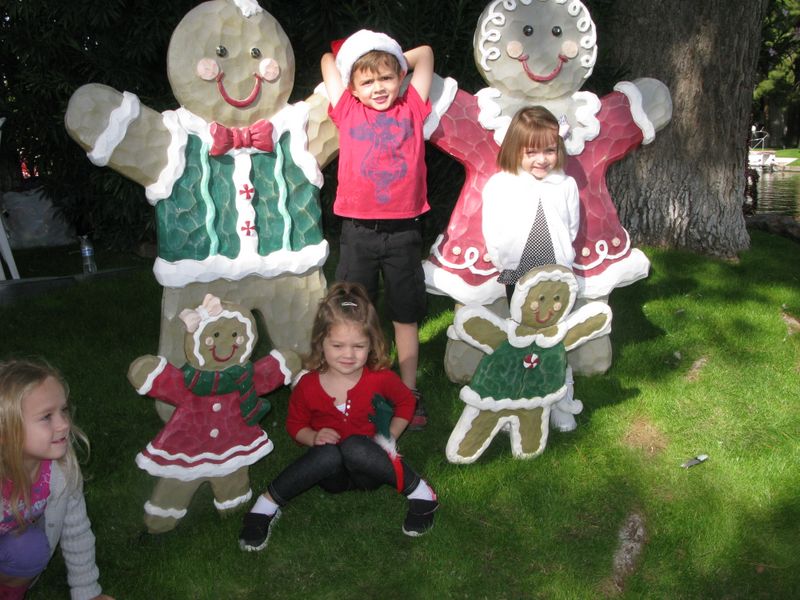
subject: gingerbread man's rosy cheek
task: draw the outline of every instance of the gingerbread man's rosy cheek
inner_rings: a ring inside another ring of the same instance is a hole
[[[219,74],[220,68],[216,60],[209,58],[204,58],[197,62],[196,72],[199,77],[204,80],[209,81],[215,80]]]
[[[241,335],[236,338],[235,343],[236,345],[240,346],[244,343],[245,339],[243,335],[242,337]]]
[[[268,82],[272,82],[278,79],[281,71],[280,66],[277,61],[272,58],[265,58],[259,62],[259,75]]]
[[[565,40],[561,47],[561,55],[569,59],[572,59],[576,57],[578,53],[578,45],[574,41],[570,40]]]
[[[562,307],[562,303],[560,302],[555,302],[553,305],[553,310],[556,312],[560,311]]]
[[[210,347],[214,345],[214,340],[212,336],[209,336],[205,338],[204,342],[207,347]]]
[[[518,41],[515,40],[508,43],[506,47],[506,52],[510,58],[514,59],[518,59],[523,53],[524,49],[522,44]]]

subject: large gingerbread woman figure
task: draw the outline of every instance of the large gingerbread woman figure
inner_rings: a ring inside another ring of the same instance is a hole
[[[277,21],[253,0],[213,0],[196,5],[177,25],[170,42],[167,59],[168,77],[180,108],[159,113],[141,104],[137,96],[94,83],[79,88],[70,99],[65,120],[68,133],[84,148],[93,164],[108,166],[142,185],[156,212],[158,256],[153,269],[157,280],[164,286],[159,353],[175,365],[181,365],[183,332],[178,315],[183,308],[198,305],[208,291],[259,312],[273,346],[306,352],[313,315],[327,285],[321,269],[329,250],[322,233],[319,191],[323,181],[320,169],[337,150],[337,135],[327,116],[327,100],[316,94],[291,106],[287,102],[294,84],[294,58],[291,44]]]
[[[656,131],[664,127],[672,116],[669,90],[653,78],[618,83],[613,92],[601,98],[579,89],[592,73],[597,53],[595,26],[585,6],[578,0],[492,0],[479,17],[473,44],[476,65],[489,86],[473,96],[460,89],[429,141],[464,164],[467,178],[445,231],[436,240],[424,265],[429,292],[450,296],[459,304],[476,303],[491,306],[502,315],[506,309],[502,286],[497,283],[497,271],[487,257],[481,230],[482,190],[488,178],[498,170],[494,160],[511,118],[520,107],[536,104],[545,106],[562,122],[569,159],[566,171],[578,183],[581,205],[579,231],[574,245],[576,253],[574,268],[582,299],[605,299],[613,289],[646,277],[650,263],[641,251],[632,247],[628,233],[621,225],[605,181],[607,168],[641,145],[652,142]],[[587,374],[603,372],[611,365],[611,347],[606,335],[569,354],[576,372]],[[444,363],[451,380],[467,382],[481,356],[451,338]]]

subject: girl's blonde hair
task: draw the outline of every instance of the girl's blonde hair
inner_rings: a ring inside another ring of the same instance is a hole
[[[65,396],[69,397],[69,388],[61,373],[45,362],[13,359],[0,362],[0,481],[9,480],[12,485],[8,508],[22,528],[25,524],[18,507],[21,499],[25,507],[30,506],[30,493],[33,482],[24,466],[24,437],[23,403],[25,398],[48,378],[52,377],[64,388]],[[70,438],[65,455],[59,462],[70,486],[76,489],[80,486],[82,476],[73,444],[78,441],[83,444],[87,452],[89,448],[88,440],[83,432],[71,422],[70,427]]]
[[[533,106],[520,109],[513,117],[503,140],[497,159],[497,164],[502,170],[516,174],[521,164],[523,150],[527,148],[544,149],[555,145],[557,149],[557,160],[555,168],[563,169],[566,163],[566,148],[563,140],[559,134],[559,123],[555,116],[547,109],[541,106]]]
[[[374,370],[386,368],[390,366],[386,343],[377,313],[365,289],[361,284],[348,282],[338,282],[330,288],[326,297],[321,300],[312,329],[311,338],[311,351],[304,361],[304,368],[324,372],[329,368],[324,358],[323,343],[333,326],[340,323],[352,323],[360,326],[369,340],[370,346],[366,366]]]
[[[348,84],[350,88],[354,88],[354,77],[361,71],[377,74],[381,67],[385,67],[400,77],[402,74],[402,67],[396,56],[389,52],[378,50],[372,50],[359,57],[352,65]]]

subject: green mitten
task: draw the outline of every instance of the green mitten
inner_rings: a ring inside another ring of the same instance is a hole
[[[376,393],[372,399],[372,404],[375,410],[374,414],[369,416],[369,420],[375,425],[378,435],[385,437],[387,439],[391,439],[390,424],[394,414],[394,406],[381,395]]]

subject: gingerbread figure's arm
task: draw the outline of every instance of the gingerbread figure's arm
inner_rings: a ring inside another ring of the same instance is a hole
[[[490,354],[503,342],[507,340],[506,321],[482,306],[474,305],[468,305],[456,310],[452,327],[458,338],[484,352]]]
[[[338,155],[339,145],[338,130],[328,115],[329,102],[327,97],[323,94],[316,91],[304,101],[309,106],[309,112],[307,128],[308,149],[319,165],[321,170],[327,165]]]
[[[167,362],[166,358],[160,356],[144,355],[134,360],[129,367],[127,376],[129,381],[140,395],[145,395],[175,405],[180,403],[186,392],[182,372]]]
[[[76,90],[70,99],[65,116],[65,125],[70,136],[87,151],[87,156],[96,166],[107,166],[145,187],[157,181],[160,173],[168,163],[167,151],[171,140],[170,132],[164,124],[161,114],[141,104],[135,95],[127,92],[121,93],[111,87],[99,84],[87,84]]]
[[[607,304],[598,301],[588,303],[569,315],[565,320],[568,329],[563,341],[566,351],[571,350],[593,339],[610,333],[611,329],[612,314],[611,309]]]
[[[272,350],[269,355],[254,362],[254,383],[256,391],[259,396],[266,394],[284,385],[290,385],[294,376],[301,370],[301,361],[298,355],[290,350]]]

